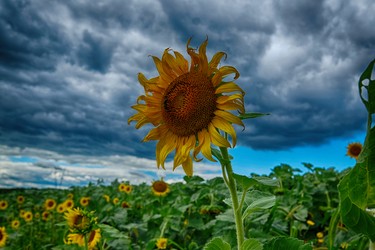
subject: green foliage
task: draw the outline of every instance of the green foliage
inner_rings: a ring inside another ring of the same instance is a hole
[[[370,79],[373,71],[375,60],[373,60],[368,66],[361,76],[358,84],[359,88],[360,96],[368,112],[367,134],[366,136],[364,145],[360,155],[358,157],[357,162],[353,169],[343,177],[338,187],[340,194],[340,200],[341,216],[344,224],[357,233],[363,234],[375,242],[375,217],[370,213],[367,210],[375,207],[375,128],[372,124],[372,117],[375,113],[375,80]]]

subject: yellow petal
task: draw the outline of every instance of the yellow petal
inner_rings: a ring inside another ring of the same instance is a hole
[[[206,54],[206,47],[208,43],[208,38],[206,38],[206,40],[200,45],[199,50],[200,65],[199,66],[200,72],[207,76],[208,73],[208,62]]]
[[[224,119],[218,116],[217,116],[213,118],[212,123],[215,127],[229,134],[232,138],[233,144],[232,142],[234,148],[236,144],[236,133],[232,125],[230,124]]]
[[[217,110],[213,113],[218,116],[219,116],[232,123],[234,123],[238,125],[240,125],[244,127],[244,125],[240,118],[228,112],[220,110]]]
[[[219,69],[219,73],[220,71],[223,76],[224,77],[230,74],[235,73],[235,75],[234,79],[237,79],[240,75],[236,68],[235,68],[231,66],[224,66],[220,68]]]
[[[211,149],[211,143],[210,136],[207,130],[205,129],[204,129],[199,132],[198,133],[198,137],[199,145],[194,150],[194,157],[196,157],[199,153],[201,151],[204,157],[211,161],[217,162],[216,161],[212,156]]]
[[[182,166],[186,175],[190,177],[193,175],[193,165],[192,158],[189,156],[182,164]]]
[[[234,92],[237,91],[242,93],[243,95],[244,93],[244,92],[238,85],[233,82],[229,82],[221,85],[215,90],[215,94],[226,93]]]
[[[178,66],[179,70],[179,75],[181,75],[188,72],[189,69],[188,62],[179,52],[175,51],[174,52],[176,59],[176,65]]]
[[[158,72],[159,72],[160,78],[165,82],[172,82],[173,80],[173,78],[167,74],[164,70],[162,61],[157,57],[153,56],[152,55],[153,60]]]
[[[215,145],[219,147],[230,147],[230,143],[223,137],[222,137],[213,125],[211,122],[208,127],[208,130],[211,138],[211,142]]]
[[[156,147],[156,153],[157,165],[159,168],[160,164],[164,170],[165,169],[164,164],[167,157],[172,151],[176,146],[176,137],[174,136],[167,136],[169,135],[165,136],[164,135],[163,139],[159,140]]]
[[[226,53],[222,52],[217,52],[212,58],[210,62],[209,63],[209,67],[213,69],[213,68],[217,68],[217,67],[221,60],[223,56],[225,56],[224,61],[226,58]]]
[[[189,155],[191,150],[193,149],[196,143],[196,140],[195,135],[192,135],[188,137],[179,137],[177,144],[175,157],[174,160],[174,166],[173,170],[178,166],[182,164],[187,159],[185,158],[190,157]]]

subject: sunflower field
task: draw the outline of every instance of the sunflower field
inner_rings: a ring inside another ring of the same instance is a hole
[[[113,181],[111,185],[104,185],[99,182],[82,187],[72,187],[66,190],[56,189],[1,189],[0,214],[1,242],[4,249],[85,249],[83,244],[70,244],[69,239],[73,239],[78,234],[72,230],[75,224],[84,227],[91,224],[87,237],[88,249],[204,249],[205,245],[223,240],[232,246],[236,244],[236,230],[228,191],[222,178],[217,178],[206,181],[197,176],[183,178],[184,182],[169,184],[161,180],[146,184],[135,185]],[[257,239],[264,247],[255,249],[282,249],[273,246],[283,239],[289,239],[291,244],[305,249],[365,249],[368,244],[368,238],[357,234],[345,226],[337,215],[339,200],[337,186],[340,180],[349,170],[338,172],[332,168],[327,169],[315,167],[304,162],[307,172],[285,165],[275,166],[269,176],[258,176],[253,174],[250,179],[255,181],[249,191],[251,198],[245,200],[244,223],[247,238]],[[236,176],[239,181],[246,182],[243,176]],[[206,249],[222,249],[212,247]]]

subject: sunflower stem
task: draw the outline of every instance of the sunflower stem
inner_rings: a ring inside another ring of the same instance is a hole
[[[223,161],[222,160],[223,174],[224,180],[226,180],[226,183],[230,193],[233,205],[232,206],[235,219],[236,228],[237,242],[237,248],[240,249],[242,244],[244,241],[244,229],[242,217],[242,210],[238,200],[237,192],[237,188],[235,180],[233,176],[233,171],[227,148],[225,147],[220,147],[220,150],[222,155]]]

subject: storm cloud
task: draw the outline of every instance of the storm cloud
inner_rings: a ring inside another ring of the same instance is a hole
[[[137,130],[127,124],[127,120],[135,111],[131,109],[142,89],[137,80],[138,71],[150,78],[156,76],[157,72],[150,55],[161,56],[164,49],[169,48],[185,53],[187,38],[192,37],[192,46],[197,47],[205,38],[209,37],[208,52],[209,57],[218,51],[225,51],[229,57],[222,64],[232,65],[238,69],[241,75],[237,82],[246,92],[245,103],[247,112],[266,112],[272,115],[253,120],[246,120],[246,130],[238,129],[240,145],[261,150],[281,150],[303,145],[319,145],[335,138],[347,138],[365,129],[366,113],[358,95],[357,82],[361,73],[374,57],[375,35],[373,31],[375,3],[370,0],[344,2],[333,0],[301,1],[295,0],[286,2],[277,0],[261,1],[126,1],[114,0],[101,2],[85,1],[43,1],[5,0],[0,2],[0,145],[8,147],[33,148],[37,150],[47,150],[63,155],[74,155],[108,157],[115,155],[155,159],[155,143],[140,143],[149,127]]]

